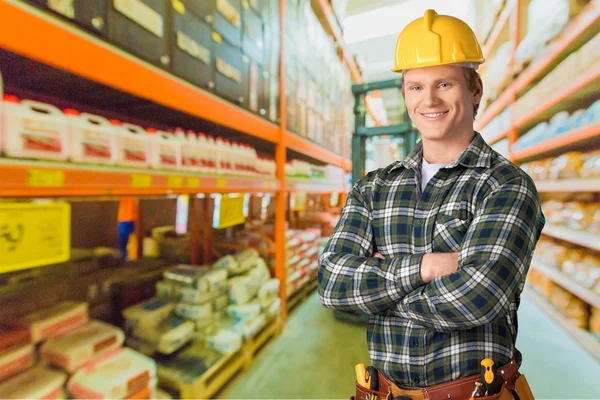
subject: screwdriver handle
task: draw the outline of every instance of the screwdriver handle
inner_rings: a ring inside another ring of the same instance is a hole
[[[366,365],[362,363],[355,365],[356,378],[357,382],[363,387],[368,388],[366,378]]]

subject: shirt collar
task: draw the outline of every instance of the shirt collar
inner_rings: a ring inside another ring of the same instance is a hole
[[[481,135],[477,132],[475,132],[475,137],[467,148],[456,161],[455,161],[444,168],[453,168],[460,164],[468,168],[485,167],[491,167],[491,158],[493,150],[491,148],[483,139]],[[389,171],[402,167],[408,169],[416,169],[420,168],[422,161],[422,142],[420,141],[415,147],[415,149],[402,161],[397,161]]]

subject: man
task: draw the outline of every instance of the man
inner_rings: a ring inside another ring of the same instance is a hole
[[[484,61],[480,46],[471,29],[461,20],[426,10],[424,17],[411,22],[400,34],[397,43],[394,72],[403,72],[403,92],[409,116],[421,134],[421,141],[406,159],[372,172],[354,184],[339,222],[320,259],[319,274],[319,295],[325,307],[370,314],[367,337],[371,360],[379,372],[379,396],[405,396],[410,399],[468,398],[476,387],[484,359],[491,359],[509,388],[520,387],[521,399],[528,398],[521,393],[529,390],[524,378],[516,373],[521,356],[515,347],[517,332],[517,310],[533,252],[545,222],[534,183],[522,170],[491,149],[472,126],[484,88],[475,68]]]

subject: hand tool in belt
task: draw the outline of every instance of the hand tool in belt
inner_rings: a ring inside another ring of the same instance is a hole
[[[489,396],[497,393],[502,380],[496,378],[496,367],[494,361],[488,358],[486,358],[481,361],[481,370],[480,368],[481,381],[485,389],[485,396]]]

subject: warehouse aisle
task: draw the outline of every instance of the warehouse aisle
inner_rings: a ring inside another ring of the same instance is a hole
[[[317,294],[315,293],[293,313],[283,334],[270,345],[263,350],[250,370],[239,375],[218,397],[230,399],[320,398],[337,399],[348,399],[353,389],[354,373],[353,366],[359,362],[369,362],[364,328],[340,322],[334,319],[331,311],[321,307]],[[524,295],[519,313],[520,321],[518,346],[524,355],[523,371],[531,385],[537,399],[600,399],[600,389],[596,385],[596,380],[600,373],[600,364],[585,351],[566,333]]]
[[[320,303],[317,293],[315,291],[305,302],[297,307],[289,317],[287,326],[281,336],[262,351],[249,370],[239,375],[230,385],[217,395],[218,398],[239,399],[308,399],[312,398],[329,399],[348,399],[351,394],[355,377],[354,365],[360,362],[368,363],[368,352],[364,327],[352,325],[334,319],[332,310],[325,309]]]

